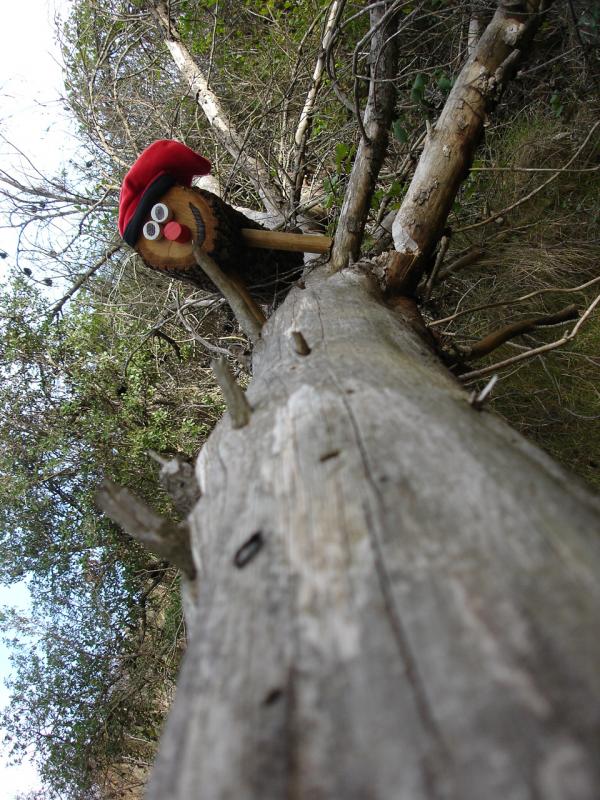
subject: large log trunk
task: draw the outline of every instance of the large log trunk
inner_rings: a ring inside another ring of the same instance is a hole
[[[234,430],[226,416],[200,454],[197,470],[203,495],[191,517],[194,551],[199,573],[189,647],[149,791],[151,800],[310,798],[413,800],[427,798],[465,800],[591,800],[600,796],[598,746],[600,682],[600,537],[600,505],[579,483],[490,412],[473,410],[465,394],[403,317],[384,306],[365,274],[347,270],[328,278],[315,274],[305,289],[295,289],[268,323],[255,353],[255,376],[247,393],[254,410],[248,426]],[[298,355],[292,332],[302,331],[311,353]]]

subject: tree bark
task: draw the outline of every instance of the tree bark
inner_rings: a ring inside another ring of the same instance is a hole
[[[390,256],[385,280],[391,294],[405,294],[414,291],[442,232],[458,189],[469,172],[474,152],[481,138],[487,113],[497,101],[507,81],[512,77],[542,17],[542,11],[549,5],[541,0],[499,0],[497,10],[485,31],[472,50],[453,87],[436,123],[429,132],[413,178],[392,226],[392,232],[396,252]]]
[[[254,356],[255,375],[247,394],[253,411],[248,425],[234,430],[227,415],[205,445],[196,468],[202,496],[190,517],[197,575],[189,647],[148,794],[149,800],[317,798],[392,800],[521,800],[591,800],[600,794],[597,734],[600,717],[600,581],[600,504],[584,487],[491,413],[477,411],[405,316],[384,306],[371,279],[356,267],[328,277],[314,272],[303,290],[296,287],[266,325]],[[301,355],[293,344],[296,331],[302,333],[310,352]]]

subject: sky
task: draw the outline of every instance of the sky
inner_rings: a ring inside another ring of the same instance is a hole
[[[0,31],[0,133],[19,147],[43,171],[52,172],[69,158],[69,149],[75,149],[75,144],[68,120],[61,109],[59,98],[62,87],[62,75],[59,52],[54,40],[54,17],[57,12],[64,16],[70,5],[69,0],[18,0],[3,3],[2,24]],[[8,767],[4,758],[0,753],[0,800],[15,800],[17,793],[40,787],[39,779],[32,764],[25,761],[21,767]],[[8,589],[0,587],[0,605],[11,604],[26,610],[29,600],[25,584]],[[7,648],[0,645],[0,707],[4,707],[8,700],[8,693],[3,684],[10,668]],[[11,263],[16,247],[16,236],[10,231],[0,230],[0,248],[8,253],[7,263]],[[20,164],[9,153],[9,148],[0,140],[0,163],[4,169],[19,172]]]
[[[63,81],[59,50],[55,41],[54,20],[56,14],[66,16],[71,0],[18,0],[3,7],[3,24],[0,30],[0,135],[15,145],[44,173],[55,173],[77,147],[69,119],[60,102]],[[0,163],[5,170],[8,165],[15,176],[29,169],[27,165],[15,155],[9,144],[0,138]],[[6,265],[14,262],[13,256],[16,250],[16,232],[0,229],[0,248],[9,254]],[[26,45],[24,36],[15,35],[15,31],[26,31]]]

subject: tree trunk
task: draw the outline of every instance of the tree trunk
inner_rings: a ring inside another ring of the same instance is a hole
[[[205,445],[196,468],[203,496],[191,516],[194,555],[198,569],[188,651],[148,796],[152,800],[281,798],[515,800],[526,798],[589,800],[599,797],[597,735],[600,712],[600,587],[600,504],[575,480],[491,413],[474,411],[461,389],[403,317],[383,305],[369,278],[354,268],[329,277],[315,273],[304,290],[295,288],[268,323],[255,353],[255,376],[247,393],[254,411],[248,426],[233,430],[227,415]],[[294,345],[299,330],[311,351],[300,356]]]

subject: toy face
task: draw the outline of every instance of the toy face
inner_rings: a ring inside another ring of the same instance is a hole
[[[192,249],[195,242],[203,250],[211,252],[214,247],[217,225],[211,206],[199,191],[193,188],[175,185],[163,194],[151,208],[135,247],[146,263],[150,266],[164,270],[185,270],[196,265]]]

